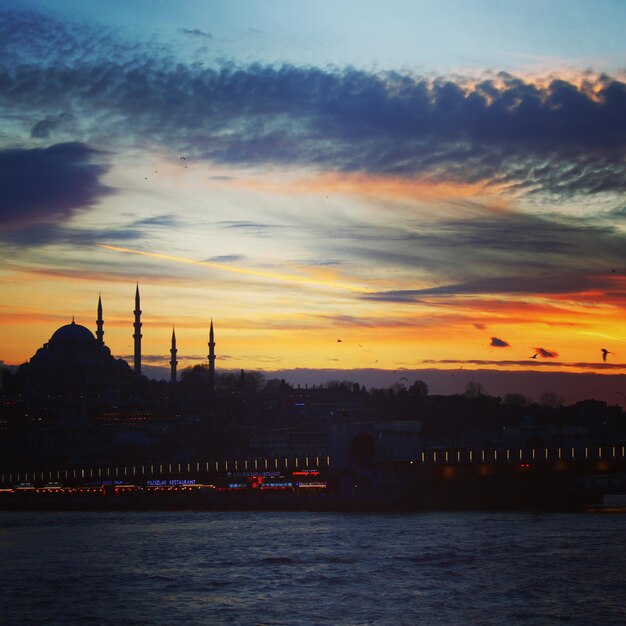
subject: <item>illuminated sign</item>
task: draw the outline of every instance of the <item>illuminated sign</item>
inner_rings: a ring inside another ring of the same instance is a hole
[[[244,478],[257,477],[272,478],[281,476],[281,472],[273,471],[240,471],[236,472],[228,472],[226,475],[233,478]]]
[[[171,479],[169,480],[150,480],[146,482],[146,485],[150,487],[178,486],[195,485],[197,480],[193,479]]]
[[[325,489],[328,485],[324,482],[311,482],[307,483],[296,483],[297,488],[312,488]]]

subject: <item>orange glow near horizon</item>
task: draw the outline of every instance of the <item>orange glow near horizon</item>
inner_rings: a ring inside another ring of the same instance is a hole
[[[445,370],[490,368],[505,371],[556,371],[618,373],[623,370],[608,369],[626,361],[626,347],[619,303],[590,310],[587,303],[576,303],[574,293],[570,299],[532,298],[447,298],[445,304],[435,298],[420,304],[372,302],[353,298],[344,305],[350,307],[350,316],[331,315],[325,310],[310,309],[309,299],[288,310],[282,300],[259,300],[255,312],[232,308],[227,297],[214,301],[201,290],[156,284],[141,285],[144,332],[143,351],[148,364],[167,367],[172,325],[176,326],[179,354],[179,369],[206,361],[209,322],[212,315],[215,325],[219,368],[268,370],[301,368],[346,370],[368,368],[392,372],[404,369],[436,368]],[[74,313],[77,322],[95,331],[95,309],[98,291],[103,291],[105,341],[116,357],[132,355],[132,297],[134,286],[115,281],[95,287],[91,281],[77,282],[61,277],[54,279],[35,274],[19,304],[0,307],[3,324],[3,361],[16,365],[30,358],[58,327],[70,322]],[[559,359],[529,360],[535,345],[558,351]],[[52,307],[41,307],[41,294],[66,293],[64,300],[50,299]],[[488,342],[493,335],[510,343],[511,348],[492,348]],[[611,351],[607,366],[602,364],[600,350],[604,346]]]

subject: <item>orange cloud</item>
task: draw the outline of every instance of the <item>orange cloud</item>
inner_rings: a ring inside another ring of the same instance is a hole
[[[323,195],[332,194],[343,194],[392,199],[417,199],[427,201],[480,197],[489,199],[485,207],[498,212],[509,210],[509,202],[496,195],[509,189],[509,185],[483,182],[472,183],[450,180],[440,180],[432,176],[419,178],[414,176],[408,177],[376,175],[357,173],[321,173],[313,176],[308,175],[287,180],[247,179],[239,179],[238,184],[243,187],[259,191],[287,194],[302,193]]]

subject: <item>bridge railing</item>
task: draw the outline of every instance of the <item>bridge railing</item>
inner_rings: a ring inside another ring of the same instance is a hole
[[[102,481],[140,482],[155,479],[195,478],[209,481],[213,478],[236,472],[288,472],[301,469],[326,470],[332,467],[330,456],[311,457],[251,458],[173,463],[147,463],[132,465],[89,465],[21,471],[6,471],[0,474],[0,487],[7,488],[22,483],[31,483],[41,485],[54,482],[79,483]],[[523,464],[534,465],[543,463],[626,460],[626,446],[620,443],[613,445],[574,447],[510,448],[495,447],[485,448],[466,448],[428,449],[417,453],[411,464],[463,465],[472,464]]]
[[[332,464],[329,456],[294,457],[254,458],[186,462],[182,463],[147,463],[132,465],[113,465],[77,466],[26,471],[4,472],[0,474],[0,487],[10,487],[22,483],[31,483],[40,485],[56,482],[123,481],[127,482],[166,478],[187,477],[191,476],[209,478],[236,472],[287,472],[306,469],[319,470],[328,469]]]
[[[622,460],[626,458],[626,446],[621,443],[616,445],[573,447],[549,447],[533,448],[515,447],[467,448],[429,449],[421,451],[416,459],[410,463],[433,464],[480,464],[509,463],[526,464],[585,461],[597,461]]]

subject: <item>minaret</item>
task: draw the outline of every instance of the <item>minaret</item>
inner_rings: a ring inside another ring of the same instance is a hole
[[[176,341],[175,331],[173,326],[171,342],[171,350],[170,348],[171,358],[170,363],[171,369],[171,373],[170,382],[174,385],[177,381],[177,365],[178,361],[176,359],[177,354]]]
[[[97,341],[100,346],[104,345],[103,336],[104,336],[103,325],[104,325],[102,307],[101,299],[101,295],[99,293],[99,297],[97,309],[97,326],[96,335]]]
[[[214,335],[213,322],[211,318],[208,348],[209,346],[209,353],[208,357],[209,363],[209,392],[213,394],[215,387],[215,346]]]
[[[142,337],[141,330],[142,325],[140,319],[142,312],[140,308],[140,295],[137,283],[135,298],[135,308],[134,312],[135,318],[133,339],[134,337],[134,370],[136,374],[141,374],[141,341]]]

